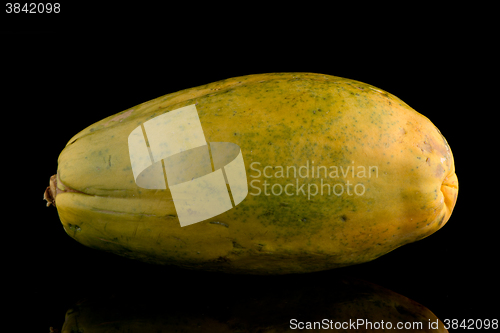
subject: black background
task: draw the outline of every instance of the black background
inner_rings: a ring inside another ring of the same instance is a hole
[[[441,319],[498,319],[498,219],[495,213],[497,188],[495,173],[496,138],[497,86],[492,81],[499,72],[491,60],[491,40],[483,38],[492,31],[484,21],[474,24],[462,19],[465,12],[455,13],[435,8],[419,15],[409,16],[410,9],[397,9],[390,14],[379,14],[380,8],[366,8],[361,16],[357,6],[341,10],[316,8],[271,11],[252,7],[221,12],[222,8],[94,7],[71,5],[58,17],[3,14],[2,49],[2,91],[5,149],[4,176],[7,181],[4,194],[4,273],[13,280],[3,287],[15,296],[10,309],[23,319],[14,321],[20,327],[48,331],[49,326],[62,327],[65,311],[88,291],[110,286],[132,288],[149,281],[148,277],[165,276],[164,285],[178,291],[179,285],[173,277],[213,278],[213,274],[185,272],[174,268],[163,269],[86,248],[65,235],[55,208],[46,208],[42,196],[51,175],[56,173],[58,155],[72,136],[100,119],[165,94],[235,76],[271,72],[314,72],[344,77],[365,82],[390,92],[429,118],[442,132],[452,149],[459,181],[458,201],[450,220],[441,230],[427,238],[400,248],[372,262],[337,270],[383,286],[418,302],[428,308]],[[215,275],[234,288],[251,277]],[[318,275],[317,284],[328,284],[329,273]]]

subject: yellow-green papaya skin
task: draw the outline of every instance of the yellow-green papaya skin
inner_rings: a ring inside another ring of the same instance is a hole
[[[368,84],[344,78],[312,73],[272,73],[237,77],[166,95],[108,117],[86,128],[72,138],[59,156],[57,175],[53,181],[55,204],[64,228],[69,235],[86,246],[153,263],[177,265],[188,268],[251,274],[282,274],[318,271],[371,261],[401,246],[429,236],[444,226],[449,219],[457,200],[458,184],[452,152],[447,142],[431,121],[391,94]],[[195,104],[207,142],[231,142],[240,146],[246,169],[250,192],[241,203],[221,215],[184,227],[180,227],[170,190],[150,190],[137,187],[132,172],[127,139],[132,130],[148,120],[170,111]],[[308,164],[327,167],[328,172],[303,178],[299,176],[279,177],[277,166],[299,168]],[[328,194],[325,185],[323,195],[307,196],[308,184],[322,185],[321,181],[332,186],[339,182],[345,189],[341,195]],[[264,181],[282,186],[293,183],[287,190],[294,195],[272,195],[270,185],[264,193]],[[355,168],[355,173],[350,172],[337,178],[329,177],[330,166]],[[359,195],[352,193],[356,184],[358,191]],[[305,195],[298,189],[304,184]]]

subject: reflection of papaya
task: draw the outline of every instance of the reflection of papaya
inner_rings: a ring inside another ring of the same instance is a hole
[[[361,280],[349,278],[329,278],[328,284],[319,283],[316,275],[287,276],[284,280],[271,277],[253,279],[222,275],[217,275],[212,279],[203,278],[188,282],[174,281],[177,287],[172,288],[172,279],[163,279],[165,289],[158,291],[158,284],[150,283],[148,287],[132,290],[126,287],[82,300],[67,312],[62,333],[79,332],[230,332],[296,332],[303,328],[309,331],[376,332],[447,332],[442,323],[430,310],[414,301],[387,289]]]

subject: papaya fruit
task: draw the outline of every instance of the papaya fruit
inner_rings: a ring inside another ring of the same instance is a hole
[[[120,287],[96,291],[70,306],[66,313],[61,333],[82,332],[200,332],[291,332],[304,330],[312,332],[321,332],[325,330],[336,332],[448,332],[437,316],[427,307],[384,287],[357,278],[332,276],[326,282],[313,274],[307,274],[305,279],[300,279],[305,275],[288,275],[284,285],[282,279],[254,281],[236,285],[246,287],[236,289],[229,287],[218,278],[199,279],[177,293],[163,281],[180,281],[179,276],[170,276],[159,283],[141,283],[141,288]]]
[[[445,138],[431,121],[391,94],[368,84],[344,78],[314,73],[269,73],[236,77],[169,94],[112,115],[86,128],[71,138],[59,156],[57,174],[52,177],[44,196],[48,203],[55,205],[64,228],[69,236],[89,247],[152,263],[177,265],[187,268],[250,274],[282,274],[319,271],[371,261],[399,247],[431,235],[448,223],[457,199],[458,184],[452,152]]]

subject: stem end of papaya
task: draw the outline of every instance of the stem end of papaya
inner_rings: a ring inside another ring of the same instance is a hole
[[[56,189],[57,181],[57,175],[53,175],[50,179],[50,186],[47,187],[44,193],[44,198],[47,202],[47,208],[51,205],[56,206],[55,200],[57,193]]]

